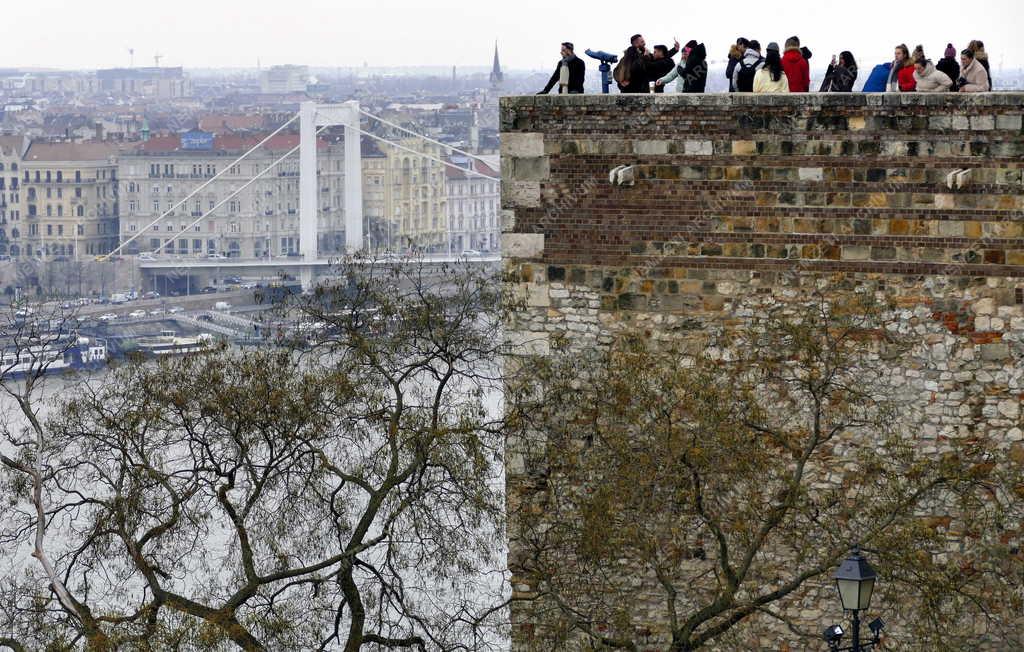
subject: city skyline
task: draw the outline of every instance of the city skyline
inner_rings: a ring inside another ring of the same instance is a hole
[[[84,69],[153,66],[158,55],[160,65],[193,68],[254,68],[298,62],[316,67],[487,67],[497,40],[503,67],[508,70],[541,70],[549,68],[562,40],[572,40],[581,54],[584,47],[619,52],[633,31],[646,35],[648,44],[695,39],[707,43],[711,60],[723,59],[729,44],[740,34],[768,43],[797,33],[819,58],[811,63],[823,67],[832,53],[850,49],[864,66],[887,60],[896,43],[923,44],[928,55],[937,59],[950,41],[959,49],[973,38],[984,40],[994,67],[1024,68],[1024,52],[1015,46],[1015,28],[1024,16],[1024,6],[1010,0],[991,0],[972,4],[972,22],[948,19],[959,14],[961,4],[942,0],[928,4],[927,11],[870,0],[841,11],[822,3],[790,4],[788,11],[728,12],[719,6],[686,2],[630,20],[628,24],[614,17],[616,4],[604,2],[577,7],[526,0],[507,12],[495,1],[470,2],[450,0],[427,4],[398,0],[382,6],[340,7],[325,0],[303,0],[285,5],[264,3],[248,8],[243,16],[232,4],[182,0],[172,5],[151,5],[111,0],[102,12],[73,3],[47,15],[47,33],[60,35],[40,48],[37,30],[11,30],[0,46],[0,68]],[[39,7],[16,3],[5,11],[10,25],[38,23]]]

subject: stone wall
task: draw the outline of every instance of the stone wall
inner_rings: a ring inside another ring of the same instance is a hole
[[[892,372],[905,380],[906,419],[919,430],[922,449],[938,452],[944,439],[973,431],[998,436],[1011,463],[1024,465],[1021,401],[1024,390],[1024,94],[892,94],[572,96],[507,97],[502,99],[503,251],[507,276],[526,305],[509,326],[509,339],[520,351],[545,352],[554,338],[564,338],[577,348],[607,344],[618,330],[640,327],[658,337],[685,337],[715,323],[736,319],[768,296],[793,301],[824,285],[849,291],[866,286],[895,302],[901,330],[919,339],[910,364]],[[508,443],[507,482],[510,505],[528,501],[534,470],[516,440]],[[527,602],[513,607],[514,650],[534,650],[533,635],[543,624]],[[804,600],[803,623],[817,632],[829,617],[815,600]],[[510,523],[510,558],[515,593],[528,596],[535,588],[515,573],[515,522]],[[787,634],[766,624],[759,647],[781,649]],[[631,166],[620,185],[608,179],[617,166]],[[1019,529],[1005,539],[1020,550]]]

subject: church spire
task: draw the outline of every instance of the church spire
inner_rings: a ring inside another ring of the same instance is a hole
[[[497,89],[502,85],[503,79],[503,74],[501,70],[499,59],[497,42],[496,40],[495,46],[492,70],[490,74],[490,83],[492,88]]]

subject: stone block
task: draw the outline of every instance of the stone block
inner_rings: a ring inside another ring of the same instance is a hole
[[[929,128],[933,130],[947,130],[952,128],[952,116],[931,116],[929,119]]]
[[[550,336],[548,333],[510,330],[506,332],[505,339],[505,344],[511,355],[546,355],[550,354]]]
[[[871,248],[868,246],[856,245],[845,245],[841,247],[842,253],[842,260],[870,260],[871,252]]]
[[[1008,344],[1001,342],[995,342],[997,343],[981,344],[981,356],[982,360],[991,361],[1001,361],[1010,358],[1010,350]]]
[[[865,129],[866,125],[866,120],[864,116],[853,116],[848,118],[847,123],[849,131],[857,131]]]
[[[748,140],[736,140],[731,143],[732,154],[738,156],[745,156],[757,154],[756,141]]]
[[[669,153],[669,142],[665,140],[639,140],[633,142],[633,149],[635,154],[643,156],[652,155],[665,155]]]
[[[801,167],[798,171],[798,176],[801,181],[822,181],[824,177],[824,173],[823,168],[818,167],[814,168],[805,168]]]
[[[503,233],[510,233],[514,231],[516,222],[515,211],[510,209],[501,209],[501,229]]]
[[[536,258],[540,257],[544,249],[544,234],[526,233],[508,233],[502,235],[501,242],[502,258]]]
[[[511,178],[515,181],[542,181],[548,179],[550,175],[550,158],[545,156],[540,157],[512,158],[512,173]]]
[[[505,181],[501,185],[503,207],[509,208],[520,207],[539,207],[541,204],[540,182],[516,181]]]
[[[538,133],[521,133],[507,132],[501,134],[500,151],[503,156],[516,157],[539,157],[545,155],[544,146],[544,139],[542,134]]]
[[[684,144],[684,152],[686,155],[701,156],[710,156],[714,154],[713,141],[707,140],[687,140]]]
[[[996,124],[995,121],[995,117],[991,115],[970,116],[970,125],[972,130],[981,131],[986,131],[995,129]]]
[[[968,130],[970,125],[968,117],[964,115],[953,115],[952,118],[952,129],[957,130]]]
[[[1022,115],[1018,114],[1006,114],[996,116],[995,121],[995,126],[997,130],[1014,131],[1021,131],[1022,127]]]

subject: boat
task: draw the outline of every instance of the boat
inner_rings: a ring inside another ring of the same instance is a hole
[[[193,337],[178,336],[174,330],[162,330],[159,335],[138,338],[135,342],[136,346],[134,351],[149,356],[160,356],[185,354],[202,352],[212,349],[215,343],[213,335],[208,333],[202,333]]]
[[[9,344],[0,349],[0,377],[5,378],[41,373],[55,373],[72,369],[87,369],[100,367],[107,362],[107,346],[105,340],[76,336],[66,336],[55,335],[50,337],[36,338],[26,346],[15,347]]]

